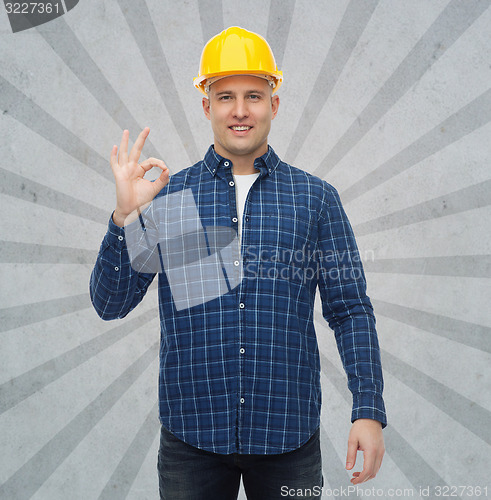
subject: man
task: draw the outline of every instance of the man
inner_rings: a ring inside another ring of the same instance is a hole
[[[313,323],[314,296],[318,287],[324,316],[334,331],[353,399],[352,426],[349,436],[346,469],[354,468],[357,450],[364,451],[363,471],[354,473],[351,482],[356,485],[376,476],[384,453],[382,430],[386,422],[382,391],[383,383],[375,322],[353,233],[335,189],[324,181],[281,161],[267,142],[270,126],[280,107],[276,91],[283,80],[268,43],[258,35],[234,26],[211,39],[204,48],[195,85],[205,94],[202,103],[205,116],[210,120],[215,140],[202,161],[170,177],[164,162],[152,158],[137,164],[149,129],[142,131],[128,156],[128,131],[124,131],[120,147],[113,146],[111,164],[116,182],[117,202],[91,278],[91,298],[102,319],[122,318],[140,302],[153,278],[158,271],[161,332],[159,395],[160,401],[161,439],[158,463],[161,499],[236,499],[241,476],[249,499],[301,498],[321,495],[322,477],[319,437],[321,395],[319,354]],[[155,166],[163,171],[154,183],[143,179],[144,172]],[[229,228],[234,236],[217,243],[217,228]],[[142,252],[141,243],[150,239],[152,243]]]

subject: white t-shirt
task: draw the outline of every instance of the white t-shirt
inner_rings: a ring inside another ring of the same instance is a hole
[[[259,175],[259,171],[258,173],[243,175],[237,175],[233,174],[235,185],[236,199],[236,203],[238,215],[238,231],[239,241],[241,241],[242,233],[242,222],[245,205],[246,198],[249,190]]]

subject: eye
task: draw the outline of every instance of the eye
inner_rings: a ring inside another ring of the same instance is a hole
[[[254,100],[259,100],[261,96],[257,94],[250,94],[249,97],[249,99]]]
[[[219,97],[219,100],[222,101],[230,100],[231,98],[231,96],[227,95],[223,95]]]

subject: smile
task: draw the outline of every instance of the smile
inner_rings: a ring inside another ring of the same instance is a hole
[[[247,126],[232,126],[231,129],[235,131],[246,131],[252,128],[253,127]]]

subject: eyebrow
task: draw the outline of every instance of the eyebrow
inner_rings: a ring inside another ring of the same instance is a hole
[[[265,95],[265,91],[256,89],[246,90],[245,94],[258,94]],[[222,90],[224,91],[217,92],[215,95],[217,96],[226,95],[230,95],[234,94],[234,92],[230,90]]]

